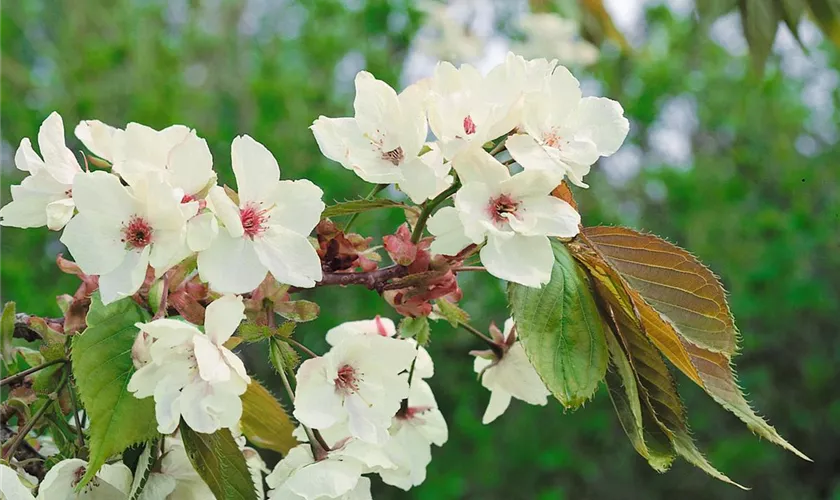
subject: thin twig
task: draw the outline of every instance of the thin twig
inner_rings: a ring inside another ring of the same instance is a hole
[[[0,380],[0,387],[13,383],[26,377],[26,376],[39,371],[50,366],[60,363],[65,363],[68,361],[63,358],[44,363],[30,368]]]
[[[65,371],[63,377],[56,390],[48,395],[48,399],[30,419],[26,423],[19,431],[10,444],[3,457],[7,461],[14,456],[17,449],[38,421],[43,416],[54,401],[58,399],[60,393],[66,384],[68,379],[67,371]]]
[[[408,267],[398,265],[394,265],[368,272],[358,272],[324,273],[322,279],[314,285],[317,287],[324,286],[331,286],[362,285],[372,290],[381,291],[381,287],[388,281],[392,279],[402,277],[408,275]],[[291,287],[288,292],[295,292],[299,290],[293,287]]]
[[[317,358],[319,356],[301,343],[289,337],[283,339],[296,347],[305,353],[312,358]]]
[[[470,325],[465,323],[459,322],[459,326],[487,344],[490,348],[497,356],[501,358],[503,354],[502,350],[499,345],[486,335]]]
[[[461,266],[459,267],[452,268],[452,271],[456,273],[461,272],[481,272],[486,271],[486,267],[482,266]]]
[[[84,434],[82,424],[79,415],[80,411],[77,399],[75,393],[75,389],[72,383],[68,390],[70,394],[71,401],[73,406],[74,420],[76,425],[77,431],[77,436],[79,444],[80,449],[84,448]]]

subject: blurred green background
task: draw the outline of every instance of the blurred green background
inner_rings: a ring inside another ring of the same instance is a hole
[[[477,347],[471,337],[440,323],[434,326],[431,348],[437,372],[431,383],[450,428],[451,438],[444,448],[435,448],[426,483],[408,493],[375,482],[374,497],[431,499],[698,498],[840,499],[840,398],[836,389],[840,360],[840,203],[838,51],[813,28],[805,31],[806,54],[788,34],[779,38],[762,77],[750,70],[737,19],[722,19],[708,31],[700,27],[682,1],[676,7],[652,6],[642,10],[629,37],[635,48],[629,57],[605,47],[599,64],[579,73],[586,91],[620,100],[631,122],[631,134],[619,155],[592,168],[589,191],[576,190],[585,224],[623,224],[654,232],[692,251],[723,278],[743,337],[742,353],[736,360],[741,383],[761,413],[791,442],[815,460],[809,464],[756,437],[684,378],[679,379],[696,439],[715,465],[735,480],[754,489],[746,493],[720,483],[680,461],[664,476],[652,471],[630,446],[602,389],[586,407],[568,414],[555,402],[544,408],[514,402],[508,412],[489,427],[479,421],[490,394],[477,384],[468,351]],[[8,200],[9,185],[22,179],[12,162],[20,138],[35,138],[41,121],[54,109],[64,117],[69,146],[81,149],[71,130],[80,119],[96,118],[119,127],[132,120],[160,128],[176,122],[193,126],[209,142],[222,181],[232,184],[228,144],[236,134],[250,134],[274,152],[286,178],[309,178],[324,189],[326,202],[364,195],[370,188],[348,171],[322,157],[307,127],[319,115],[344,116],[351,112],[354,72],[364,68],[395,86],[405,84],[406,60],[423,17],[408,1],[162,1],[27,0],[2,4],[2,195]],[[2,301],[15,300],[20,311],[47,316],[60,315],[53,297],[76,289],[75,278],[60,274],[54,264],[55,253],[63,250],[55,232],[2,228]],[[341,321],[395,314],[372,291],[321,289],[302,294],[322,305],[322,317],[297,329],[305,343],[324,350],[323,332]],[[469,272],[462,277],[463,304],[478,327],[507,317],[502,282]],[[378,238],[402,222],[396,211],[360,216],[356,229]],[[250,366],[273,387],[278,387],[258,348],[244,353]]]

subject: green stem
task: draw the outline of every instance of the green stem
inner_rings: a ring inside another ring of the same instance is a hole
[[[325,458],[330,448],[326,443],[322,435],[317,430],[311,429],[308,426],[301,424],[307,436],[313,455],[316,461]],[[295,400],[294,393],[291,387],[290,381],[285,369],[279,370],[279,372],[283,385],[293,405]],[[292,373],[292,378],[295,378]]]
[[[79,414],[80,412],[75,392],[75,388],[71,383],[71,387],[67,390],[70,394],[71,399],[73,407],[74,416],[74,420],[76,425],[77,432],[77,436],[79,444],[80,449],[84,447],[84,434],[82,425]]]
[[[418,218],[417,223],[411,237],[411,242],[416,244],[421,239],[428,219],[437,206],[454,194],[461,186],[460,180],[456,178],[452,185],[426,204]]]
[[[62,358],[48,362],[42,364],[28,369],[0,380],[0,387],[13,383],[31,374],[58,363],[66,363],[67,360]]]
[[[295,340],[290,337],[283,339],[293,345],[306,354],[311,358],[315,358],[319,357],[318,355],[301,343]]]
[[[373,198],[377,194],[389,186],[389,184],[377,184],[368,194],[364,199],[369,200]],[[354,213],[347,222],[344,226],[343,231],[346,233],[350,228],[360,213]]]

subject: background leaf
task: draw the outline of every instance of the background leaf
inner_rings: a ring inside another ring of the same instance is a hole
[[[93,477],[108,457],[121,452],[131,445],[150,440],[158,436],[153,398],[137,399],[125,389],[132,375],[136,371],[131,358],[131,348],[138,332],[134,324],[148,320],[148,314],[129,297],[105,306],[101,302],[97,293],[91,297],[90,311],[87,316],[87,328],[73,338],[72,351],[72,368],[81,399],[90,421],[89,441],[90,453],[87,471],[79,484],[83,486]]]
[[[146,444],[142,452],[139,457],[136,469],[134,471],[134,477],[129,495],[129,500],[138,500],[145,487],[155,462],[158,456],[158,449],[160,441],[156,439]]]
[[[321,216],[322,219],[339,216],[356,214],[383,208],[397,208],[404,209],[407,205],[385,198],[378,198],[367,200],[363,199],[340,202],[330,206],[326,207]]]
[[[256,490],[243,455],[228,429],[223,428],[211,434],[198,433],[190,429],[183,420],[179,427],[186,452],[194,468],[211,490],[217,499],[234,500],[257,500]]]
[[[262,385],[257,381],[252,379],[245,393],[241,396],[243,411],[240,423],[242,432],[250,442],[259,447],[273,450],[285,455],[292,448],[298,444],[292,433],[295,427],[285,410],[274,396]]]
[[[779,22],[781,18],[772,0],[740,0],[741,18],[745,36],[750,48],[750,54],[754,67],[758,73],[762,73],[766,61],[771,51]]]
[[[605,375],[608,356],[602,321],[592,295],[586,275],[578,266],[562,243],[558,241],[551,241],[555,259],[550,282],[540,289],[528,287],[512,283],[508,284],[508,298],[516,324],[519,337],[531,362],[547,387],[566,408],[577,408],[592,396]]]

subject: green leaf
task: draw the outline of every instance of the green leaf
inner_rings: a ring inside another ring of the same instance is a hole
[[[298,300],[294,301],[274,302],[274,311],[287,320],[300,323],[311,321],[317,318],[320,312],[320,308],[318,304],[307,300]]]
[[[135,369],[131,356],[131,349],[138,332],[134,323],[148,321],[148,314],[129,297],[107,305],[102,304],[98,294],[93,294],[86,321],[88,326],[83,332],[73,338],[72,351],[72,368],[81,399],[90,420],[89,444],[90,452],[88,468],[78,487],[82,488],[92,479],[108,457],[119,453],[133,444],[147,441],[158,437],[153,398],[137,399],[125,389]]]
[[[250,442],[259,447],[273,450],[286,455],[290,449],[298,444],[292,433],[295,427],[282,405],[269,391],[253,378],[242,398],[243,411],[240,423],[242,432]]]
[[[715,20],[733,10],[737,7],[738,0],[702,0],[696,4],[696,8],[700,21],[704,24],[710,24]]]
[[[415,317],[417,318],[406,317],[401,320],[399,324],[399,335],[404,338],[416,338],[420,343],[420,339],[428,339],[430,332],[430,328],[427,316]]]
[[[290,321],[283,323],[276,328],[272,328],[266,325],[261,325],[254,323],[247,322],[240,325],[237,330],[237,335],[244,341],[250,343],[258,342],[276,336],[285,338],[290,336],[293,332],[296,325],[295,322]]]
[[[455,304],[444,298],[442,298],[435,301],[435,305],[437,306],[437,312],[447,321],[448,321],[453,328],[457,328],[459,324],[468,322],[470,318],[469,314]]]
[[[186,452],[194,468],[211,490],[217,499],[236,500],[257,500],[257,493],[244,457],[233,437],[228,429],[223,428],[211,434],[198,433],[190,429],[183,420],[179,427]]]
[[[5,304],[0,322],[0,356],[4,362],[11,363],[15,360],[12,350],[12,341],[14,332],[16,307],[14,302],[9,302]]]
[[[750,55],[756,70],[759,74],[763,73],[765,63],[771,51],[780,18],[772,0],[740,0],[741,18],[745,36],[750,48]]]
[[[840,46],[840,0],[808,0],[809,7],[813,14],[812,19],[819,24],[827,36],[835,45]]]
[[[586,274],[576,263],[563,244],[558,241],[551,242],[555,259],[550,282],[540,289],[510,283],[508,287],[508,300],[511,306],[519,337],[532,364],[549,390],[566,408],[577,408],[593,395],[606,373],[608,354],[603,323],[593,297]]]
[[[129,500],[137,500],[143,491],[157,459],[158,453],[159,440],[156,439],[146,444],[139,458],[136,469],[134,472],[134,477],[129,496]]]
[[[321,215],[322,219],[339,216],[356,214],[384,208],[397,208],[404,209],[407,205],[385,198],[376,198],[367,200],[363,199],[340,202],[325,208]]]

